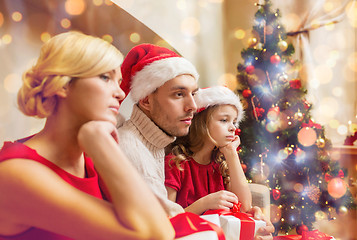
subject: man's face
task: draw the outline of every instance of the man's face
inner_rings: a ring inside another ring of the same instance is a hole
[[[183,136],[188,134],[189,129],[193,115],[197,108],[193,97],[198,88],[195,79],[190,75],[180,75],[171,80],[167,81],[164,85],[160,87],[153,93],[148,96],[148,98],[150,105],[150,116],[153,121],[157,125],[168,134],[172,136]]]

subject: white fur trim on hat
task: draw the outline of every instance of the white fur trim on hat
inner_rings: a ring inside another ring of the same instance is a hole
[[[238,112],[237,121],[238,123],[243,119],[244,115],[243,107],[240,100],[239,96],[238,96],[232,91],[229,88],[221,86],[213,86],[215,87],[204,88],[199,90],[195,95],[195,100],[197,107],[198,111],[205,109],[211,106],[218,105],[231,105],[235,106]]]
[[[182,57],[171,57],[152,62],[151,64],[147,65],[141,70],[136,73],[132,78],[131,91],[131,96],[134,102],[137,102],[152,93],[158,88],[163,85],[168,81],[180,75],[187,74],[192,75],[197,83],[199,76],[195,67],[189,61]]]

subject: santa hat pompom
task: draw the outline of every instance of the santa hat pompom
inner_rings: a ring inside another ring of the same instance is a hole
[[[199,90],[195,95],[195,100],[197,107],[197,112],[200,112],[211,106],[220,105],[231,105],[235,107],[236,107],[237,111],[238,111],[237,122],[238,123],[243,119],[244,115],[243,107],[239,97],[232,91],[229,88],[221,86],[215,86],[213,87],[205,88],[199,89]]]
[[[135,103],[146,97],[168,81],[180,75],[186,74],[191,75],[198,81],[199,76],[195,67],[186,59],[174,52],[166,48],[150,44],[140,44],[131,49],[125,58],[121,67],[121,70],[123,79],[120,86],[127,96],[130,91],[132,99]]]

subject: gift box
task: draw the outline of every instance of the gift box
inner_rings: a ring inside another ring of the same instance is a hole
[[[318,230],[314,230],[312,231],[304,231],[303,230],[302,235],[292,235],[280,236],[276,236],[272,239],[275,240],[335,240],[335,238],[319,231]]]
[[[244,213],[239,212],[239,208],[236,207],[229,210],[212,210],[206,211],[202,217],[205,217],[206,220],[210,221],[210,217],[214,222],[217,217],[219,218],[219,225],[223,230],[226,240],[252,240],[256,233],[259,228],[266,226],[266,222],[261,220],[257,220],[253,219],[251,215]]]
[[[211,222],[206,220],[195,214],[187,212],[177,215],[169,220],[173,226],[175,231],[175,239],[180,240],[225,240],[224,232],[219,226]],[[212,222],[218,222],[213,218],[209,218]]]

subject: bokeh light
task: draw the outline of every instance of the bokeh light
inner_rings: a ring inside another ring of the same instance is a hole
[[[113,38],[110,34],[106,34],[102,36],[102,39],[110,43],[114,42],[113,41]]]
[[[113,2],[110,0],[105,0],[105,4],[109,6],[113,5]]]
[[[12,41],[12,36],[10,34],[6,34],[4,35],[3,35],[2,39],[2,43],[5,44],[10,44]]]
[[[13,20],[13,21],[18,22],[20,22],[21,21],[23,17],[21,13],[17,11],[16,11],[14,12],[13,12],[11,16]]]
[[[66,0],[65,4],[65,8],[66,12],[70,15],[79,15],[83,13],[86,7],[86,4],[84,0]]]
[[[95,6],[99,6],[103,4],[103,0],[94,0],[92,1]]]
[[[71,25],[71,21],[69,19],[65,18],[61,20],[60,23],[63,28],[68,29]]]
[[[47,32],[43,32],[40,37],[42,42],[44,42],[44,43],[48,41],[51,37],[51,35]]]
[[[244,38],[246,36],[246,32],[242,29],[238,29],[234,31],[234,36],[235,38],[240,40]]]
[[[293,186],[294,191],[298,192],[298,193],[302,192],[304,188],[302,184],[301,183],[298,183],[294,184],[294,188]]]
[[[314,71],[317,78],[320,83],[321,84],[325,84],[329,83],[332,79],[333,77],[333,73],[330,67],[329,67],[325,65],[319,65],[315,67]]]
[[[301,22],[301,17],[299,15],[292,13],[288,13],[290,14],[286,14],[286,16],[285,16],[283,21],[284,23],[285,28],[288,29],[296,29]]]
[[[346,183],[340,178],[334,178],[328,182],[328,191],[329,195],[333,197],[334,198],[340,198],[344,195],[345,195],[347,188]]]
[[[343,136],[344,136],[348,133],[348,129],[346,125],[340,125],[339,127],[338,125],[337,132],[337,133]]]
[[[332,90],[332,94],[337,97],[341,97],[343,95],[344,91],[341,87],[334,87]]]
[[[301,145],[307,147],[311,146],[316,142],[317,136],[316,132],[313,128],[305,127],[303,128],[301,128],[298,134],[298,140]]]
[[[280,208],[276,205],[275,204],[271,204],[270,207],[270,219],[272,223],[276,223],[280,221],[281,217],[281,208]]]
[[[177,2],[176,0],[176,5],[178,9],[182,10],[186,10],[187,9],[187,5],[185,0],[178,0]]]
[[[222,75],[221,75],[218,80],[218,84],[223,86],[227,86],[228,88],[232,90],[236,89],[238,84],[237,85],[236,76],[230,73],[226,73]]]
[[[351,1],[347,4],[346,9],[346,11],[349,22],[353,28],[354,27],[357,28],[357,4],[355,4],[355,1]]]
[[[199,21],[195,18],[191,17],[189,17],[185,19],[181,22],[181,30],[183,34],[189,37],[192,37],[197,35],[200,31],[200,25]]]
[[[18,75],[13,73],[8,75],[7,75],[4,80],[4,89],[9,93],[16,93],[18,91],[22,84],[21,77]]]
[[[339,104],[336,98],[330,97],[326,97],[320,100],[320,105],[318,109],[316,109],[316,114],[327,118],[332,118],[336,115],[339,108]]]
[[[320,210],[318,211],[316,211],[314,215],[316,220],[317,221],[326,220],[327,218],[327,214],[324,212]]]
[[[352,71],[357,72],[357,52],[354,52],[349,55],[347,60],[348,60],[347,62],[348,66]]]
[[[0,11],[0,28],[2,26],[4,22],[4,18],[2,13]]]
[[[334,129],[337,129],[339,125],[339,121],[335,119],[331,119],[328,124],[329,124],[330,127]]]
[[[140,34],[139,34],[135,32],[133,32],[132,34],[131,32],[129,39],[130,37],[130,41],[134,43],[138,43],[141,39],[141,38]]]

